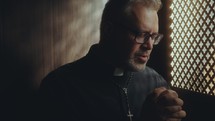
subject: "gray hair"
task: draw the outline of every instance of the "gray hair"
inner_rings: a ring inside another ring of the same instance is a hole
[[[161,0],[110,0],[106,3],[105,7],[103,11],[101,23],[100,28],[100,34],[101,36],[100,41],[105,41],[103,40],[105,37],[105,25],[109,24],[110,23],[118,23],[124,21],[126,17],[128,17],[131,13],[131,9],[133,5],[137,3],[142,5],[150,9],[155,9],[153,10],[159,11],[161,9],[162,5],[162,4]]]
[[[118,3],[120,3],[118,4],[125,2],[123,3],[127,3],[123,5],[127,5],[125,6],[129,7],[133,4],[135,3],[139,3],[145,6],[153,9],[157,11],[160,9],[161,9],[162,5],[162,4],[161,0],[110,0],[106,3],[108,4],[108,2],[112,3],[111,2],[115,3],[113,2]]]
[[[104,9],[102,19],[114,18],[115,17],[125,14],[130,14],[130,9],[133,5],[134,4],[136,3],[141,4],[146,7],[152,9],[156,10],[157,11],[161,9],[162,5],[162,4],[161,0],[109,0],[106,4]],[[117,16],[113,16],[114,14],[118,14]]]

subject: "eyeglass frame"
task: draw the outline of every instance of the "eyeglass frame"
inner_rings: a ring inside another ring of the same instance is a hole
[[[128,27],[121,24],[117,24],[119,27],[124,28],[132,33],[135,37],[134,36],[134,41],[139,44],[143,44],[147,42],[148,40],[149,42],[150,37],[153,41],[154,39],[153,45],[155,45],[159,44],[159,43],[162,39],[163,38],[163,34],[158,33],[154,33],[150,34],[149,32],[145,32],[141,31],[142,32],[135,30],[134,30]],[[137,42],[137,37],[141,35],[143,35],[142,39],[144,40],[138,41]],[[156,37],[160,37],[157,39],[155,39]]]

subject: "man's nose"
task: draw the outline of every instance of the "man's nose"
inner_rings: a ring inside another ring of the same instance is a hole
[[[154,41],[150,36],[147,41],[146,39],[146,42],[141,45],[141,47],[145,48],[145,49],[149,50],[153,49],[153,45]]]

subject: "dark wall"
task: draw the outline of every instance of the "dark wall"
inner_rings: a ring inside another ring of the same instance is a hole
[[[173,89],[177,91],[179,95],[184,101],[184,109],[186,110],[187,114],[186,118],[183,119],[183,121],[214,121],[215,119],[214,115],[215,111],[215,96],[211,96],[199,93],[186,90],[182,89],[174,88]]]
[[[90,45],[99,41],[99,29],[100,17],[106,0],[59,0],[0,0],[0,57],[1,55],[0,64],[0,106],[0,121],[13,120],[26,120],[30,121],[34,119],[34,113],[37,102],[37,98],[35,98],[35,94],[42,79],[47,73],[63,64],[73,61],[83,56],[88,50]]]

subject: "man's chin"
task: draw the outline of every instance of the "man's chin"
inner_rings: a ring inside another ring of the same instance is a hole
[[[146,64],[142,65],[135,66],[135,69],[134,70],[138,72],[138,71],[142,71],[146,68]]]
[[[132,63],[130,62],[127,67],[128,70],[136,72],[141,71],[143,71],[146,67],[146,63],[142,64]]]

